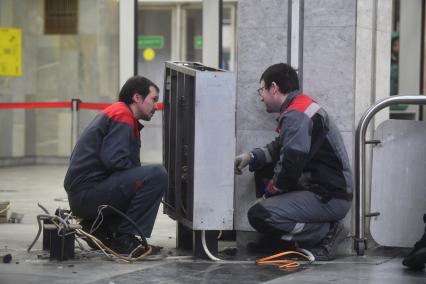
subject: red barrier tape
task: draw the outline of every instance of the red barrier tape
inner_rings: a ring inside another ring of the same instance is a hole
[[[163,102],[157,102],[155,105],[157,111],[162,111],[163,109]]]
[[[20,109],[41,108],[71,108],[72,104],[71,102],[29,102],[27,103],[18,102],[14,103],[0,103],[0,109]],[[78,109],[83,109],[102,110],[111,105],[106,103],[92,103],[78,102]],[[163,102],[159,102],[155,104],[158,111],[162,111],[163,107]]]
[[[24,109],[31,108],[70,108],[71,106],[71,102],[34,102],[24,103],[18,102],[20,103],[0,103],[0,109],[15,109],[26,108]]]
[[[102,110],[111,105],[112,104],[96,103],[86,103],[80,102],[78,106],[79,106],[80,109],[95,109]]]

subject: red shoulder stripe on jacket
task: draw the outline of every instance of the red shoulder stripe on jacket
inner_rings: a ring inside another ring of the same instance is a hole
[[[294,99],[286,110],[286,111],[295,110],[302,112],[306,112],[304,111],[314,102],[310,97],[303,94],[301,94],[294,98]]]
[[[107,117],[113,121],[128,124],[132,129],[135,136],[139,141],[140,138],[140,134],[138,129],[137,122],[133,116],[132,113],[129,108],[125,104],[121,102],[117,102],[106,108],[102,111]]]

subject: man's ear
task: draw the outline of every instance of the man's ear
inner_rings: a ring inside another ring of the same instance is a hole
[[[132,102],[136,103],[140,100],[144,100],[141,98],[143,97],[138,94],[139,93],[134,93],[132,97]]]
[[[277,84],[275,84],[277,83],[273,81],[271,84],[271,88],[269,89],[272,89],[273,93],[274,94],[278,93],[279,89]]]

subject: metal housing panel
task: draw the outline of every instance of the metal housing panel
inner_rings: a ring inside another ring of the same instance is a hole
[[[163,143],[164,147],[163,162],[169,173],[169,188],[165,196],[167,204],[165,211],[169,216],[188,228],[195,230],[233,230],[234,189],[235,125],[235,74],[191,62],[166,62],[165,79],[165,90],[163,116]]]
[[[194,159],[194,213],[193,228],[199,230],[233,230],[233,225],[234,168],[235,147],[235,81],[234,74],[223,72],[201,72],[197,74],[196,83]]]
[[[380,212],[379,216],[371,218],[370,229],[373,239],[382,246],[411,247],[422,236],[425,226],[421,217],[426,213],[426,148],[425,144],[426,138],[426,123],[420,121],[388,120],[379,125],[375,133],[375,138],[382,142],[373,148],[372,185],[371,198],[371,212]]]

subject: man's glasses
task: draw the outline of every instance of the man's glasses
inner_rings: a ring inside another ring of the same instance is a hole
[[[258,89],[257,90],[258,95],[261,96],[264,89],[266,89],[264,86]]]

